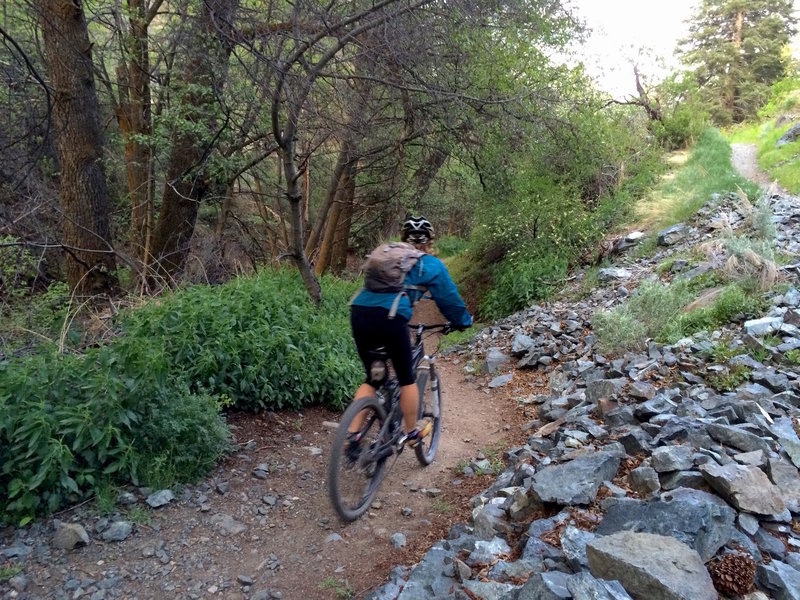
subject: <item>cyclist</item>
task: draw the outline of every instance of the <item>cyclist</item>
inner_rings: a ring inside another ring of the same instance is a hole
[[[351,324],[354,340],[366,372],[366,380],[355,393],[355,400],[375,395],[377,390],[370,377],[372,353],[381,347],[385,348],[394,367],[400,386],[400,407],[403,414],[404,435],[400,442],[415,447],[430,431],[430,423],[426,428],[416,423],[419,399],[419,394],[412,367],[412,357],[408,323],[412,316],[413,306],[428,290],[440,311],[453,327],[462,330],[472,325],[472,319],[443,262],[429,253],[432,247],[434,230],[430,222],[423,217],[410,217],[402,225],[401,240],[410,244],[425,253],[405,276],[406,292],[398,299],[398,294],[375,292],[364,289],[352,300],[351,313]],[[360,419],[354,419],[350,426],[351,436],[348,451],[358,452],[358,440],[355,433],[361,425]],[[396,316],[391,316],[392,306],[396,306]]]

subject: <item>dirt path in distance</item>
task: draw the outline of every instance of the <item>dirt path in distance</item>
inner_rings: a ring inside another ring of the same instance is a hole
[[[735,170],[742,176],[764,187],[774,186],[775,191],[782,194],[787,193],[778,186],[777,182],[772,181],[768,175],[759,168],[757,161],[757,148],[755,144],[735,143],[731,144],[732,152],[731,162]]]

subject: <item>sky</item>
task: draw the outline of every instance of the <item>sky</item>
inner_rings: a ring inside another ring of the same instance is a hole
[[[688,33],[687,21],[696,11],[702,0],[569,0],[574,12],[593,30],[586,44],[580,49],[576,49],[591,75],[596,79],[600,88],[621,99],[627,95],[635,94],[635,81],[630,60],[636,57],[639,48],[647,48],[650,55],[638,60],[640,73],[652,76],[659,80],[679,66],[674,54],[677,41]],[[800,38],[795,38],[795,56],[800,56]],[[795,0],[795,10],[800,14],[800,0]]]

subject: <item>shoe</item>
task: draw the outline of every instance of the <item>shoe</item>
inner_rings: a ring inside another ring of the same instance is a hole
[[[345,456],[350,463],[356,463],[360,457],[361,451],[361,447],[358,434],[352,433],[348,434],[347,443],[345,451]]]
[[[401,438],[400,443],[403,445],[408,445],[412,448],[415,448],[421,444],[425,437],[429,435],[432,429],[432,422],[429,421],[424,424],[420,423],[411,431]]]

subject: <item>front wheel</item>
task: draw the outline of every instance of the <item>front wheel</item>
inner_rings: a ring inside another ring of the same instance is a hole
[[[380,401],[374,397],[367,397],[353,402],[344,413],[341,420],[331,448],[328,476],[328,486],[329,498],[336,511],[343,520],[348,522],[356,520],[366,512],[378,490],[386,467],[386,460],[384,444],[380,433],[386,420],[386,413]],[[361,420],[355,438],[347,435],[356,417]]]
[[[419,392],[418,420],[431,422],[432,430],[415,449],[416,457],[421,464],[426,466],[432,463],[438,448],[442,425],[442,394],[441,381],[437,372],[432,369],[420,369],[417,381]]]

